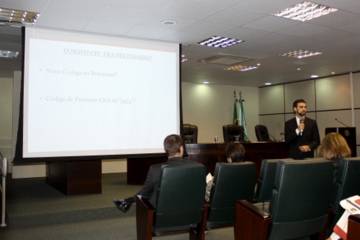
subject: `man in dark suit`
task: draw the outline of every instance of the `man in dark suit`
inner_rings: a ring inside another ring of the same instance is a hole
[[[314,150],[319,146],[320,142],[318,127],[316,121],[312,119],[305,117],[307,109],[306,103],[303,99],[299,99],[294,101],[293,105],[293,109],[295,113],[295,118],[289,120],[285,122],[285,142],[290,144],[290,148],[289,157],[295,159],[314,158]]]
[[[160,181],[161,171],[163,165],[173,165],[196,164],[200,164],[195,162],[183,159],[184,147],[183,142],[181,136],[177,135],[170,135],[165,138],[164,143],[164,148],[166,153],[168,157],[168,161],[163,163],[152,165],[149,170],[147,176],[146,180],[142,188],[138,193],[131,197],[124,199],[116,200],[115,198],[113,201],[117,208],[121,211],[125,213],[129,210],[130,206],[134,203],[137,195],[141,195],[143,198],[148,199],[151,204],[156,208],[156,203],[157,191]]]

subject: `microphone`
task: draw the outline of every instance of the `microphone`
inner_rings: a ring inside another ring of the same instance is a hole
[[[267,142],[276,142],[276,139],[267,131],[269,130],[266,130],[262,129],[261,134],[266,136],[267,134],[269,137],[269,141]]]
[[[302,136],[303,134],[303,129],[301,129],[299,135]],[[304,119],[302,118],[300,121],[300,123],[304,123]]]
[[[277,141],[273,135],[269,134],[270,138],[270,142],[276,142]],[[272,138],[272,139],[271,140],[271,138]]]
[[[343,125],[347,127],[349,127],[349,126],[340,121],[336,118],[335,119],[336,121]]]

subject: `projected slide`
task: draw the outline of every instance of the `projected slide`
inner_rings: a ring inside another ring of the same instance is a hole
[[[179,101],[179,45],[175,44],[83,34],[35,28],[27,28],[25,36],[24,103],[24,116],[23,157],[48,157],[71,156],[104,155],[119,155],[163,152],[163,139],[169,134],[175,133],[179,134],[180,118]]]

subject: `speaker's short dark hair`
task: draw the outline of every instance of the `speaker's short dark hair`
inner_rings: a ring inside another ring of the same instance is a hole
[[[307,102],[303,99],[298,99],[294,101],[293,104],[293,108],[296,108],[298,105],[298,103],[305,103]]]

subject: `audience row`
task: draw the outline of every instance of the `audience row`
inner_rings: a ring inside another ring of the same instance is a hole
[[[169,157],[168,162],[154,165],[150,168],[146,181],[142,189],[136,195],[126,199],[114,200],[115,205],[123,212],[127,212],[131,205],[136,201],[137,213],[137,227],[138,239],[152,239],[148,236],[174,232],[190,231],[190,239],[204,239],[206,231],[213,228],[229,226],[234,226],[235,239],[286,239],[310,236],[316,234],[322,239],[329,235],[334,224],[341,213],[340,200],[359,193],[360,189],[359,185],[360,180],[356,173],[360,171],[360,158],[347,158],[351,153],[344,139],[336,133],[326,135],[319,152],[323,158],[319,159],[309,159],[301,161],[289,159],[269,160],[263,160],[260,172],[260,176],[254,196],[256,169],[254,162],[242,162],[245,150],[241,144],[232,142],[227,145],[225,151],[227,158],[227,163],[217,163],[214,176],[210,178],[205,192],[205,169],[203,165],[182,159],[183,153],[183,145],[180,135],[170,135],[164,141],[164,148]],[[204,205],[204,195],[207,199]],[[255,227],[258,222],[261,226]]]

